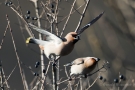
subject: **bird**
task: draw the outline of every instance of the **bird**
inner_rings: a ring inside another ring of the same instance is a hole
[[[48,59],[52,59],[52,54],[55,58],[56,59],[57,59],[62,56],[68,55],[73,50],[75,43],[79,41],[80,39],[80,34],[85,30],[99,19],[103,14],[103,12],[95,18],[90,22],[82,28],[74,32],[69,32],[64,38],[57,36],[56,35],[49,32],[34,25],[30,23],[29,24],[30,27],[40,33],[44,35],[45,35],[45,40],[42,40],[36,39],[32,37],[27,38],[26,43],[31,43],[38,44],[41,50],[44,50],[44,53]]]
[[[46,35],[45,40],[46,41],[37,39],[34,38],[31,38],[31,37],[26,40],[26,43],[31,43],[38,44],[41,49],[44,50],[44,53],[48,59],[51,59],[51,56],[49,55],[56,55],[56,57],[63,56],[67,55],[68,54],[73,50],[74,46],[74,45],[76,42],[76,40],[79,40],[74,36],[77,36],[77,33],[73,32],[68,33],[65,37],[64,40],[53,34],[44,30],[40,29],[39,28],[35,26],[31,25],[32,26],[33,26],[34,29],[38,30]]]
[[[74,76],[79,75],[85,75],[85,76],[90,73],[90,72],[94,70],[95,67],[100,59],[95,57],[80,57],[82,58],[78,58],[71,62],[64,65],[65,66],[71,66],[70,71],[70,76],[73,76],[76,75]]]

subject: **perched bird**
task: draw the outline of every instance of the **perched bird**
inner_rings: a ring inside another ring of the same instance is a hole
[[[73,50],[74,46],[74,45],[76,42],[76,40],[80,40],[76,38],[77,34],[78,33],[72,32],[68,33],[65,37],[66,38],[62,39],[49,32],[46,31],[38,28],[38,27],[31,25],[33,28],[33,29],[40,30],[38,31],[44,33],[44,35],[46,35],[45,41],[43,40],[36,39],[32,38],[28,38],[26,41],[26,43],[32,43],[40,45],[39,47],[43,50],[44,50],[44,53],[48,59],[50,59],[50,55],[53,54],[57,56],[64,56],[68,54]]]
[[[65,65],[63,66],[71,66],[70,73],[71,71],[70,76],[75,75],[86,75],[92,71],[95,67],[97,63],[100,59],[95,57],[81,57],[83,58],[78,58],[73,61],[72,62]]]
[[[75,32],[70,32],[63,38],[57,36],[47,31],[37,27],[37,26],[30,24],[28,25],[32,28],[38,32],[45,35],[45,40],[41,40],[37,39],[31,37],[26,40],[26,43],[31,43],[38,44],[41,49],[44,50],[44,53],[48,59],[51,59],[51,56],[49,55],[55,55],[56,57],[56,58],[60,56],[64,56],[70,53],[73,49],[76,42],[80,39],[79,37],[81,33],[95,22],[103,15],[103,11],[100,15],[95,18],[90,22],[82,28],[80,29]]]

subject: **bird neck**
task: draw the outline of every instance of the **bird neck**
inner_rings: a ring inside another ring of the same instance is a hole
[[[87,67],[88,68],[96,65],[96,61],[92,59],[93,60],[89,60],[85,61],[85,67]]]

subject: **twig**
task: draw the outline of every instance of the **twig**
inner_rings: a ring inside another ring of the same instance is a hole
[[[25,74],[23,69],[23,74],[24,82],[26,90],[30,90],[29,89],[26,79]]]
[[[73,8],[78,14],[82,15],[77,9],[73,7]],[[67,1],[70,5],[71,5],[71,3]],[[71,14],[72,14],[72,13],[71,12]]]
[[[17,17],[20,27],[23,39],[25,42],[26,39],[24,35],[24,34],[21,21],[19,17],[18,18],[18,14]],[[26,42],[25,45],[27,46]]]
[[[54,19],[55,17],[55,21],[56,25],[55,23],[56,31],[56,33],[57,37],[59,33],[58,26],[57,21],[58,23],[58,7],[59,3],[58,0],[56,0],[56,5],[55,12],[54,16],[55,14]],[[57,79],[59,79],[59,74],[58,77]],[[58,63],[59,64],[59,60]],[[60,65],[58,65],[58,66],[59,66]],[[59,69],[59,68],[58,67],[58,69]],[[58,72],[59,72],[59,71],[58,70]]]
[[[85,3],[84,3],[75,10],[71,13],[71,15],[81,8],[84,4],[85,6]],[[66,16],[57,23],[58,24],[64,20],[68,17],[68,15]]]
[[[46,20],[47,19],[50,24],[51,22],[47,16],[47,13],[45,9],[46,7],[46,6],[41,0],[41,5],[43,9],[46,16]]]
[[[80,78],[80,90],[83,90],[82,86],[83,88],[82,84],[83,86],[82,82],[82,78]]]
[[[46,79],[47,75],[50,65],[51,62],[49,61],[46,71],[44,76],[46,76],[42,79],[44,79],[42,83],[41,88],[43,86]]]
[[[78,82],[75,86],[74,84],[74,88],[76,85],[76,90],[78,90],[78,87],[80,83],[79,79]]]
[[[69,84],[63,89],[61,90],[66,90],[67,89]]]
[[[4,33],[0,46],[0,50],[1,49],[5,38],[7,30],[8,30],[8,24],[7,26]]]
[[[23,17],[17,10],[12,7],[10,7],[22,20],[27,26],[28,28],[29,26],[25,19]],[[31,37],[34,37],[34,35],[31,30],[30,27],[29,30],[26,29],[28,33]]]
[[[69,86],[70,90],[72,90],[72,85],[70,81],[69,82]]]
[[[11,72],[8,76],[5,82],[2,84],[6,83],[6,81],[8,81],[11,76],[16,68],[17,67],[17,63]]]
[[[34,3],[35,7],[35,10],[37,18],[38,18],[37,23],[39,28],[41,28],[40,18],[39,17],[38,4],[38,0],[30,0]],[[41,62],[41,77],[43,78],[42,83],[44,83],[44,77],[45,79],[44,74],[42,71],[45,69],[44,62],[43,50],[40,49],[41,56],[40,54]],[[41,34],[39,32],[39,39],[42,40]],[[41,90],[44,90],[44,88],[41,84]]]
[[[99,73],[99,74],[95,80],[93,82],[86,90],[89,90],[95,83],[98,79],[98,77],[99,77],[101,73]]]
[[[67,71],[66,66],[65,68],[65,72],[67,77],[69,77]]]
[[[60,38],[62,36],[66,27],[70,17],[74,6],[76,2],[76,0],[74,0],[74,2],[73,3],[70,11],[66,21],[62,30],[61,33]]]
[[[83,19],[87,9],[90,2],[90,0],[86,0],[86,4],[84,8],[83,12],[81,16],[78,24],[75,30],[75,32],[79,29]]]
[[[22,10],[19,0],[17,0],[18,6],[20,9],[21,16],[23,14],[22,11]]]
[[[40,79],[32,89],[33,90],[40,84],[40,81],[43,85],[42,80],[45,80],[40,76],[36,76],[40,78]],[[33,73],[34,73],[34,71],[24,63],[22,61],[21,64],[22,64],[27,68]]]
[[[0,88],[1,86],[2,90],[5,90],[4,85],[5,84],[6,84],[6,88],[9,89],[10,88],[6,79],[6,77],[4,73],[4,71],[2,65],[2,61],[0,61],[0,79],[1,85]],[[5,82],[5,83],[4,84],[4,82]]]
[[[10,32],[13,44],[14,48],[14,49],[18,63],[21,76],[24,88],[24,90],[26,90],[25,83],[24,82],[23,73],[20,63],[20,59],[18,55],[16,47],[13,36],[12,31],[10,24],[10,22],[8,18],[8,15],[6,15],[6,20],[7,18],[8,25]]]
[[[56,84],[57,78],[56,80],[57,76],[55,75],[57,75],[55,66],[52,65],[52,70],[53,82],[53,90],[56,90],[57,88],[57,82]]]

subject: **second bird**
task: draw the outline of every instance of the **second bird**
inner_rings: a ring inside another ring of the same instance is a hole
[[[75,75],[87,75],[88,74],[93,70],[100,59],[95,57],[81,57],[83,58],[78,58],[73,61],[72,62],[65,65],[63,66],[71,66],[70,73],[71,71],[70,76]]]

